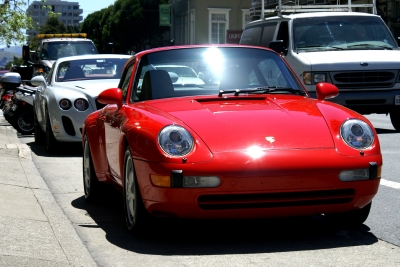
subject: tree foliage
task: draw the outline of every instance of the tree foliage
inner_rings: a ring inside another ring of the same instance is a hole
[[[159,4],[163,4],[168,3],[168,0],[118,0],[112,5],[99,11],[89,14],[83,22],[81,30],[89,35],[87,36],[93,40],[100,52],[106,52],[108,42],[114,44],[115,52],[120,53],[128,53],[137,52],[147,48],[156,47],[165,45],[164,39],[164,35],[169,29],[169,27],[159,27]]]
[[[25,32],[26,29],[33,29],[33,23],[32,19],[27,16],[25,12],[22,8],[26,5],[26,2],[19,0],[2,0],[0,3],[0,42],[6,44],[8,47],[12,44],[19,44],[25,42],[26,37]]]

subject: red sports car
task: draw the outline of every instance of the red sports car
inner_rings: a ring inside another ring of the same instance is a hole
[[[381,174],[382,158],[378,137],[371,123],[358,113],[326,100],[339,94],[337,87],[328,83],[317,84],[317,99],[310,98],[298,79],[280,55],[266,48],[236,45],[197,45],[158,48],[141,52],[129,59],[125,66],[118,87],[104,90],[97,99],[107,106],[89,115],[85,121],[82,133],[83,149],[83,177],[85,197],[89,200],[102,197],[99,182],[112,184],[123,192],[127,228],[134,233],[146,226],[146,221],[151,217],[200,218],[260,218],[322,214],[335,221],[353,225],[361,224],[367,219],[373,198],[378,190]],[[189,66],[197,76],[185,79],[185,72],[175,73],[176,66]],[[155,68],[170,65],[175,68]]]

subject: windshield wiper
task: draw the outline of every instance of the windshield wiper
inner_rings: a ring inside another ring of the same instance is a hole
[[[384,49],[393,50],[393,48],[391,47],[378,45],[366,44],[356,44],[352,45],[348,45],[348,47],[357,47],[357,48],[361,47],[365,47],[369,49],[372,48],[377,48]]]
[[[287,92],[294,93],[299,95],[306,96],[306,94],[304,91],[297,89],[286,87],[266,86],[267,87],[262,87],[246,89],[225,90],[220,90],[218,95],[220,98],[224,94],[230,93],[234,93],[234,96],[238,96],[241,93],[257,93],[261,94],[265,93],[282,92]]]

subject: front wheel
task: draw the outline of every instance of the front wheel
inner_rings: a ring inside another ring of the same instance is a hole
[[[400,107],[397,107],[397,106],[391,110],[390,113],[390,119],[393,126],[397,131],[400,131]]]
[[[84,187],[85,199],[88,201],[92,201],[98,198],[100,194],[100,189],[99,191],[100,184],[95,173],[92,157],[91,153],[87,136],[85,135],[84,139],[83,152],[83,183]]]
[[[123,193],[124,205],[125,217],[128,230],[133,234],[136,235],[143,233],[142,231],[145,227],[149,215],[145,209],[138,185],[135,172],[134,165],[130,149],[129,150],[129,146],[126,150],[124,158],[124,184]]]
[[[332,223],[337,226],[353,227],[357,227],[364,223],[368,217],[369,215],[372,204],[372,202],[371,202],[364,207],[360,209],[341,213],[327,214],[325,214],[326,218]]]

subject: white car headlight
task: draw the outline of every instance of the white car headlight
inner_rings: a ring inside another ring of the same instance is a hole
[[[372,130],[368,124],[360,120],[356,119],[352,119],[345,121],[342,125],[340,129],[340,133],[343,140],[351,147],[357,149],[363,149],[367,148],[373,144],[374,140],[374,134]]]
[[[60,108],[64,110],[68,110],[70,109],[72,105],[70,100],[66,99],[62,99],[61,101],[60,99],[59,106],[62,107]]]
[[[89,108],[89,104],[87,100],[82,98],[81,98],[74,100],[74,105],[77,110],[80,111],[84,111],[88,109]]]
[[[170,125],[163,128],[160,132],[158,138],[158,142],[163,151],[172,156],[183,156],[188,154],[192,150],[194,142],[192,136],[187,130],[182,127],[174,125]]]

